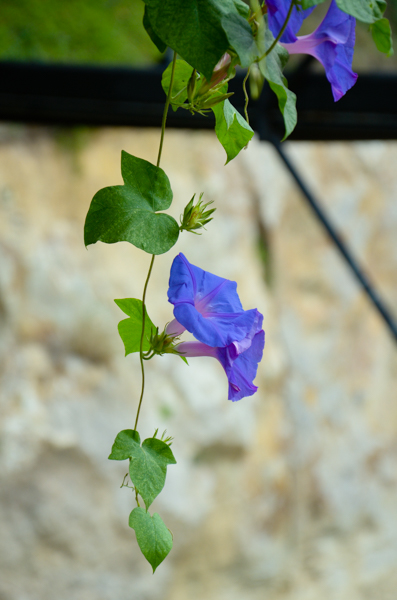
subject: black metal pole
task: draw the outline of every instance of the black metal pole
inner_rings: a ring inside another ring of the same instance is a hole
[[[264,118],[257,125],[261,139],[265,139],[270,141],[291,174],[313,212],[322,225],[337,248],[372,304],[380,315],[394,339],[397,343],[397,323],[365,273],[347,246],[343,241],[318,201],[309,189],[285,152],[277,138],[270,131]]]

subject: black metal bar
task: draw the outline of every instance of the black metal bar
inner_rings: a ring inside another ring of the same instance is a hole
[[[73,125],[111,125],[153,127],[160,127],[164,102],[164,95],[161,85],[162,66],[144,70],[121,67],[100,67],[52,64],[0,62],[0,120]],[[382,75],[362,75],[353,89],[337,103],[333,102],[329,83],[324,76],[313,74],[306,70],[300,69],[288,75],[291,89],[297,93],[298,125],[289,140],[347,140],[370,139],[397,139],[397,77]],[[273,132],[282,139],[284,127],[275,95],[266,85],[260,99],[250,103],[249,111],[251,124],[256,130],[256,122],[265,116]],[[176,128],[203,129],[212,129],[214,125],[214,116],[191,115],[186,109],[175,112],[170,111],[167,126]],[[241,82],[245,73],[239,72],[230,83],[230,89],[234,94],[231,102],[243,113],[244,101]]]
[[[301,191],[305,199],[349,267],[358,282],[367,295],[370,301],[385,323],[391,334],[397,343],[397,323],[366,274],[344,242],[319,202],[312,193],[304,181],[283,149],[277,138],[271,131],[264,119],[259,132],[262,139],[270,140],[276,150]]]

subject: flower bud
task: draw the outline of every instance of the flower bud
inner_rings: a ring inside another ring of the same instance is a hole
[[[156,332],[151,335],[150,342],[150,349],[147,354],[144,358],[147,360],[151,358],[155,355],[162,355],[168,353],[175,354],[179,356],[187,363],[186,359],[178,350],[178,346],[180,345],[179,336],[172,334],[167,333],[167,325],[164,330],[160,334],[158,328],[156,328]]]
[[[181,231],[185,230],[197,234],[195,230],[203,228],[206,224],[212,220],[211,214],[217,209],[206,210],[209,205],[214,202],[211,201],[205,204],[202,203],[202,199],[203,193],[201,193],[199,200],[196,205],[194,205],[195,193],[187,205],[184,210],[183,216],[181,216],[181,224],[180,229]]]

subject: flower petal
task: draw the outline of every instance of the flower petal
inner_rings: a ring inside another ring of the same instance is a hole
[[[276,38],[284,24],[291,5],[291,0],[266,0],[266,4],[268,9],[268,21],[269,27],[275,38]],[[282,36],[280,41],[286,43],[294,43],[297,39],[296,33],[298,33],[303,21],[314,9],[314,7],[304,10],[298,10],[295,5],[293,9],[286,28]]]
[[[174,260],[171,269],[168,294],[169,303],[174,304],[174,315],[178,322],[190,332],[200,341],[212,347],[226,346],[234,342],[239,342],[251,334],[255,334],[260,313],[255,309],[244,311],[238,296],[236,283],[219,277],[190,264],[181,252]]]
[[[251,346],[234,360],[230,355],[230,348],[218,348],[217,356],[225,370],[229,383],[229,387],[228,400],[236,401],[244,397],[251,396],[257,391],[257,387],[253,383],[257,372],[258,364],[262,358],[265,341],[265,334],[263,330],[255,335],[252,340]]]
[[[236,355],[234,345],[232,344],[226,347],[218,348],[214,348],[200,342],[183,342],[178,345],[177,349],[184,357],[198,357],[207,356],[217,358],[223,367],[227,375],[229,384],[228,389],[228,399],[234,401],[252,395],[257,391],[257,387],[253,383],[257,372],[258,364],[262,358],[265,341],[265,335],[263,329],[257,333],[253,337],[249,347],[244,351]]]
[[[352,64],[355,41],[355,19],[338,8],[336,1],[332,0],[328,11],[319,27],[311,34],[297,38],[295,42],[282,44],[290,54],[308,54],[316,58],[324,66],[327,78],[331,85],[333,96],[335,101],[339,100],[355,83],[358,75],[352,71]]]

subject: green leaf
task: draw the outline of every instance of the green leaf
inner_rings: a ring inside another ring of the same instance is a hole
[[[380,19],[381,19],[386,7],[386,2],[383,0],[336,0],[337,5],[341,10],[363,22],[371,24]]]
[[[124,460],[131,457],[131,448],[134,443],[140,446],[140,436],[138,432],[134,430],[123,430],[118,434],[112,447],[112,451],[108,458],[112,460]]]
[[[124,313],[130,317],[119,322],[118,327],[119,334],[124,344],[126,356],[132,353],[140,351],[140,344],[142,328],[142,301],[138,299],[125,298],[127,299],[115,299],[114,301]],[[145,328],[143,342],[143,351],[147,352],[150,348],[150,340],[151,334],[155,334],[156,328],[150,319],[145,308]]]
[[[231,14],[222,19],[222,25],[230,45],[238,55],[242,67],[249,67],[259,56],[257,46],[249,23],[238,14]]]
[[[175,70],[172,93],[171,104],[174,111],[187,100],[187,86],[193,71],[193,68],[183,60],[177,58],[175,66]],[[163,73],[162,80],[162,86],[165,93],[167,96],[169,89],[171,80],[172,64],[170,64]],[[173,102],[173,98],[175,98],[175,102]]]
[[[297,121],[296,100],[296,96],[292,91],[288,89],[287,81],[282,72],[285,65],[288,59],[288,53],[281,45],[277,44],[273,51],[267,56],[259,62],[259,67],[262,74],[268,82],[270,87],[277,97],[279,108],[283,116],[285,127],[285,134],[283,140],[287,138],[296,126]],[[274,38],[269,28],[266,32],[266,48],[270,47],[274,40]]]
[[[305,10],[312,7],[322,3],[325,1],[323,0],[302,0],[302,4],[301,5],[303,10]]]
[[[215,132],[227,155],[227,159],[226,164],[236,157],[243,147],[244,148],[254,135],[253,130],[242,116],[232,105],[228,99],[212,107],[216,120]]]
[[[177,464],[170,447],[166,443],[156,438],[147,438],[140,447],[139,434],[133,430],[124,430],[118,434],[114,443],[112,449],[109,459],[118,460],[130,459],[129,473],[132,482],[148,508],[156,497],[160,493],[164,486],[168,464]]]
[[[383,18],[378,20],[374,23],[370,25],[370,29],[375,43],[378,50],[384,53],[389,57],[393,55],[393,44],[390,24],[387,18]]]
[[[115,243],[121,241],[126,241],[151,254],[161,254],[167,252],[177,241],[179,234],[179,225],[170,215],[156,213],[170,207],[173,195],[168,178],[163,170],[142,159],[132,156],[123,150],[121,158],[121,168],[124,185],[113,186],[101,189],[95,195],[92,201],[86,218],[84,230],[84,240],[86,246],[101,241],[107,243]]]
[[[246,19],[249,17],[250,10],[248,5],[242,0],[233,0],[234,3],[237,10],[242,17]]]
[[[153,517],[142,508],[136,507],[130,514],[129,521],[129,525],[135,532],[138,544],[143,554],[152,567],[154,573],[156,569],[166,557],[172,548],[173,543],[172,539],[172,535],[165,525],[158,513],[154,513]]]
[[[224,53],[230,48],[234,49],[237,54],[242,65],[247,66],[249,58],[252,54],[253,33],[246,19],[242,15],[243,11],[247,16],[247,10],[242,8],[241,1],[230,0],[144,0],[147,7],[147,13],[152,27],[156,34],[168,45],[209,80],[216,64]]]
[[[167,46],[161,39],[154,31],[151,25],[147,12],[147,7],[145,7],[145,10],[143,20],[143,25],[146,31],[153,42],[161,53],[162,53],[166,50]]]

